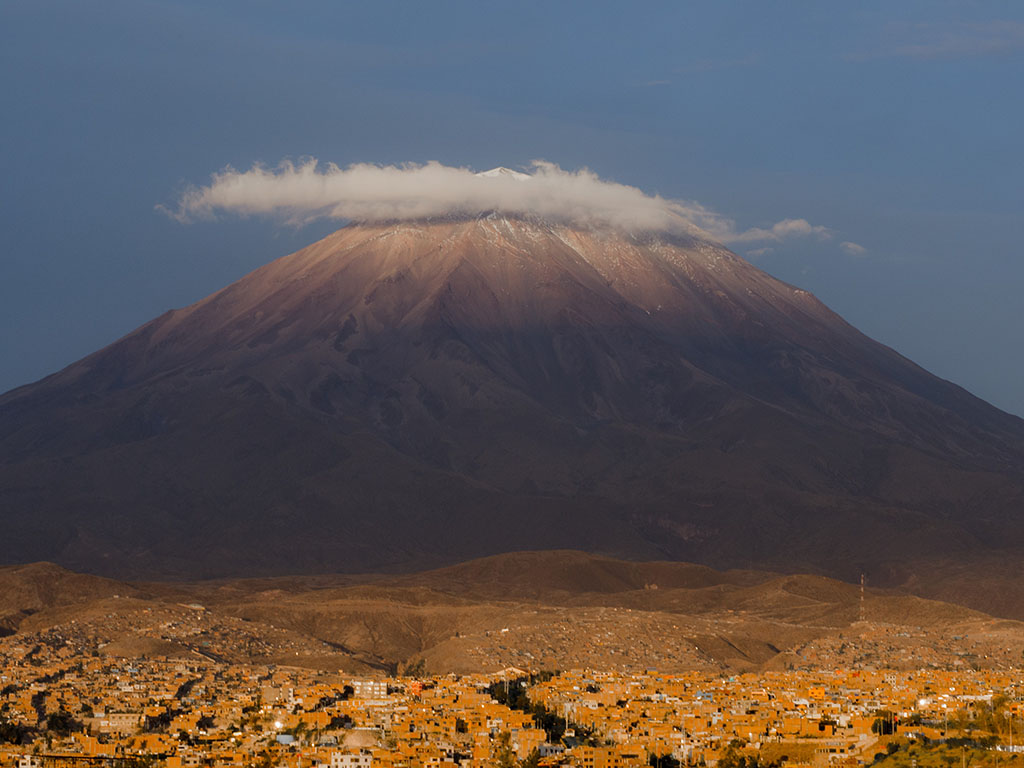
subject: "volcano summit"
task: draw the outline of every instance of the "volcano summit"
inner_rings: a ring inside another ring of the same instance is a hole
[[[691,560],[713,565],[813,570],[850,578],[866,569],[881,582],[906,562],[1018,553],[1024,546],[1024,424],[864,336],[806,292],[770,277],[717,243],[696,234],[628,233],[606,226],[585,227],[528,215],[486,214],[353,224],[292,255],[278,259],[190,307],[169,312],[53,376],[0,397],[0,486],[5,534],[0,540],[0,561],[55,560],[66,566],[117,575],[187,576],[415,568],[519,549],[575,548],[635,558]]]

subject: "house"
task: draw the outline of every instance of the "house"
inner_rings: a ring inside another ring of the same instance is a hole
[[[330,768],[370,768],[372,764],[372,756],[368,753],[355,753],[333,752],[331,756]]]

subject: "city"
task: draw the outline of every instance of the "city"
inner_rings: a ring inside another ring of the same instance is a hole
[[[218,766],[438,766],[543,765],[547,766],[730,765],[747,754],[746,765],[811,766],[869,764],[920,745],[953,744],[966,762],[969,746],[972,765],[1018,764],[1024,733],[1024,685],[1018,670],[999,665],[985,669],[929,667],[913,670],[831,668],[770,671],[723,676],[701,671],[676,673],[575,670],[556,673],[507,668],[491,675],[423,675],[414,670],[400,677],[360,677],[290,666],[217,663],[206,658],[112,657],[55,639],[29,647],[5,638],[0,687],[0,765],[21,767],[105,765]]]
[[[0,10],[0,520],[0,768],[1024,768],[1024,183],[1024,3],[1003,0],[846,2],[510,0],[254,2],[250,0],[1,0]]]

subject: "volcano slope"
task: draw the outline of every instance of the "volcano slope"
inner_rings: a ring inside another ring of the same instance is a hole
[[[122,339],[58,373],[0,397],[0,561],[52,560],[74,568],[123,577],[189,577],[424,568],[503,551],[568,547],[642,559],[690,560],[714,565],[816,571],[850,579],[866,569],[878,584],[906,579],[915,562],[983,557],[1007,562],[1024,549],[1024,423],[929,373],[854,329],[807,292],[773,279],[720,245],[694,237],[626,234],[493,214],[462,219],[352,225],[270,264],[188,308],[167,312]]]

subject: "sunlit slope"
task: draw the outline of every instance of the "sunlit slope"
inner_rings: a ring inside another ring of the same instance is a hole
[[[729,567],[813,570],[854,579],[864,569],[880,579],[907,559],[962,558],[1020,547],[1024,424],[860,334],[809,294],[767,275],[720,246],[703,240],[573,229],[540,221],[487,216],[468,220],[353,225],[247,276],[190,307],[169,312],[58,374],[0,397],[0,496],[5,530],[0,555],[5,562],[45,559],[106,574],[184,576],[420,568],[503,551],[569,547],[635,558],[682,559]]]

